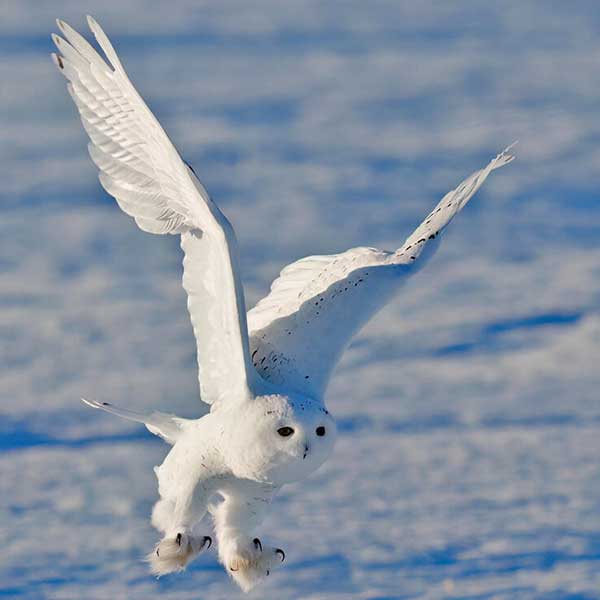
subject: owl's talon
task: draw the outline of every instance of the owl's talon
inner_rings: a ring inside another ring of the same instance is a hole
[[[254,538],[253,541],[254,546],[262,552],[263,551],[262,544],[259,538]]]
[[[283,563],[286,557],[285,553],[282,549],[278,548],[276,548],[275,551],[276,554],[280,554],[281,556],[281,562]]]
[[[178,546],[181,546],[182,533],[178,533],[176,537],[176,542]]]
[[[206,548],[207,551],[212,545],[212,538],[209,536],[204,536],[203,541],[201,548],[204,549],[204,548],[208,543],[208,545]]]

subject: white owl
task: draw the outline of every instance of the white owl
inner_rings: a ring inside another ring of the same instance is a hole
[[[141,423],[173,446],[163,463],[156,469],[160,498],[153,510],[152,523],[164,536],[149,556],[153,573],[160,575],[181,570],[212,543],[201,521],[209,511],[213,516],[220,560],[241,588],[247,591],[284,562],[284,551],[261,542],[256,532],[278,490],[285,484],[303,479],[317,469],[330,455],[336,436],[335,422],[324,405],[324,394],[333,369],[353,335],[394,295],[404,281],[434,253],[441,231],[465,205],[493,170],[513,160],[507,149],[449,193],[396,252],[357,247],[336,255],[307,257],[284,268],[268,295],[246,315],[244,296],[239,274],[236,241],[231,225],[210,198],[190,166],[185,163],[128,78],[108,38],[97,23],[88,16],[88,23],[107,59],[102,58],[84,38],[61,20],[57,24],[66,39],[52,35],[60,55],[53,54],[53,60],[69,82],[68,87],[90,139],[89,151],[100,172],[101,185],[145,232],[179,234],[184,255],[183,285],[188,295],[188,307],[196,339],[201,397],[211,411],[195,421],[155,412],[147,416],[88,400],[89,405]]]

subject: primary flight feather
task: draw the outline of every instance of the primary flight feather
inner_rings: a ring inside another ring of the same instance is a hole
[[[234,230],[180,155],[129,79],[109,39],[95,20],[88,16],[88,23],[105,57],[64,21],[56,21],[63,37],[52,35],[59,52],[51,56],[68,81],[68,87],[90,139],[89,152],[98,169],[101,184],[142,230],[157,234],[179,234],[184,255],[183,285],[188,295],[188,307],[196,340],[201,400],[210,406],[210,412],[195,420],[157,412],[146,415],[85,399],[86,404],[143,424],[174,447],[156,470],[160,498],[153,509],[152,523],[164,536],[148,557],[153,573],[160,575],[180,570],[213,542],[202,527],[207,512],[213,516],[220,560],[239,585],[247,592],[283,562],[286,554],[279,548],[266,546],[255,534],[277,492],[284,484],[303,479],[319,467],[330,455],[336,435],[335,422],[323,403],[327,385],[338,360],[355,333],[392,297],[405,280],[425,263],[438,246],[440,233],[478,190],[492,171],[514,160],[509,148],[448,193],[395,253],[360,247],[336,255],[308,257],[286,266],[272,285],[270,293],[246,314]]]

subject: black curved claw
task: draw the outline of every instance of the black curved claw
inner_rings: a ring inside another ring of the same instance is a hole
[[[235,572],[236,572],[240,569],[236,568],[230,567],[230,571]]]
[[[204,536],[203,541],[202,548],[204,548],[208,543],[207,551],[212,545],[212,538],[209,536]]]
[[[285,553],[282,549],[278,548],[276,550],[275,548],[275,553],[281,555],[281,562],[285,562],[284,561],[286,557]]]
[[[181,545],[182,534],[178,533],[176,537],[176,542],[180,547]]]
[[[253,541],[255,548],[256,548],[260,549],[261,553],[263,551],[262,544],[259,538],[254,538]]]
[[[266,572],[266,576],[269,576],[270,574],[270,570],[267,570]]]

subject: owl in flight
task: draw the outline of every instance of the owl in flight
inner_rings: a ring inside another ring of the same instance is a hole
[[[336,436],[336,423],[324,404],[325,391],[335,365],[355,333],[388,302],[410,275],[416,272],[437,249],[440,234],[494,170],[514,160],[508,148],[449,192],[394,253],[361,246],[336,255],[306,257],[285,267],[272,285],[270,293],[246,314],[235,235],[232,226],[211,199],[194,172],[182,158],[129,79],[109,39],[94,19],[88,16],[88,23],[105,57],[64,21],[56,21],[64,37],[52,36],[60,53],[51,56],[65,78],[89,139],[88,151],[98,168],[101,185],[142,230],[156,234],[179,234],[183,253],[183,286],[196,340],[201,400],[210,407],[200,419],[185,419],[162,413],[140,414],[105,403],[83,400],[89,405],[141,423],[173,446],[162,464],[155,468],[160,498],[152,510],[152,524],[164,536],[148,557],[152,572],[158,576],[180,570],[212,544],[203,520],[207,513],[212,513],[220,562],[245,592],[285,562],[285,552],[262,541],[256,532],[281,486],[304,479],[330,456]]]

